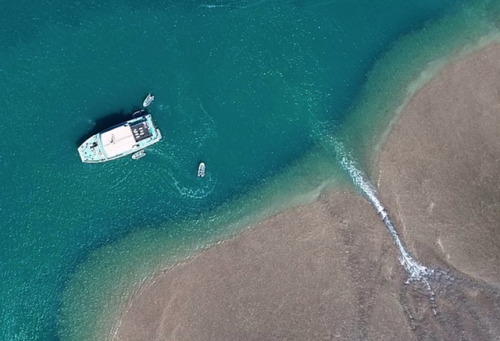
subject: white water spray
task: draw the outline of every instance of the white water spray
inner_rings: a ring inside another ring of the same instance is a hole
[[[354,183],[364,194],[375,209],[388,230],[399,252],[399,259],[401,264],[408,274],[407,284],[413,281],[417,281],[424,284],[429,293],[433,312],[436,314],[435,303],[435,294],[432,289],[429,280],[431,276],[435,274],[435,270],[427,267],[416,261],[406,249],[397,232],[389,216],[387,211],[380,201],[377,196],[376,191],[367,179],[354,160],[346,151],[342,143],[338,141],[334,140],[334,146],[336,154],[341,166],[349,175]]]

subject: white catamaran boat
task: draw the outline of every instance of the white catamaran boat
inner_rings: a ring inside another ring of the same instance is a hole
[[[90,137],[77,148],[82,162],[87,163],[99,163],[114,160],[131,154],[134,160],[138,159],[146,155],[144,149],[160,141],[162,136],[159,130],[155,125],[150,114],[143,109],[134,113],[134,118],[107,129]],[[150,93],[143,103],[149,105],[154,97]]]

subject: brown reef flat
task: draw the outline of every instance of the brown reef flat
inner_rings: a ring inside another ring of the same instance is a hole
[[[241,233],[237,236],[165,271],[143,286],[122,315],[113,340],[452,340],[500,340],[500,144],[500,45],[492,45],[445,67],[413,97],[395,125],[380,153],[373,177],[380,195],[409,251],[422,263],[447,273],[428,278],[435,296],[436,315],[432,312],[433,298],[422,283],[405,284],[407,274],[399,263],[397,251],[384,225],[368,202],[357,193],[343,192],[325,193],[314,203],[284,211]]]

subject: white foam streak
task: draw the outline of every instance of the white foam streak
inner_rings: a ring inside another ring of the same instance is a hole
[[[434,273],[434,271],[416,261],[406,249],[397,232],[389,216],[387,211],[378,198],[375,190],[353,159],[345,150],[342,143],[334,141],[335,152],[342,167],[349,175],[354,183],[364,194],[375,209],[388,230],[399,252],[399,258],[400,262],[409,275],[407,282],[416,281],[420,281],[424,283],[431,294],[431,299],[433,299],[434,294],[431,289],[428,277]]]

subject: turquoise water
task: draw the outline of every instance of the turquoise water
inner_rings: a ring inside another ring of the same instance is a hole
[[[389,0],[379,1],[117,1],[82,1],[72,4],[62,1],[9,1],[0,15],[0,82],[2,110],[0,160],[2,167],[0,210],[2,215],[0,249],[0,340],[93,340],[109,333],[116,311],[134,288],[153,272],[237,231],[242,226],[293,203],[312,200],[324,186],[343,186],[343,175],[330,150],[324,146],[325,135],[337,133],[363,158],[383,119],[404,97],[403,89],[428,62],[444,56],[496,29],[500,6],[493,1],[428,0],[412,1]],[[81,164],[76,150],[77,144],[94,131],[139,106],[149,90],[157,96],[150,110],[165,138],[149,150],[147,157],[137,161],[126,159],[99,165]],[[207,176],[202,180],[195,176],[199,161],[207,163]]]

